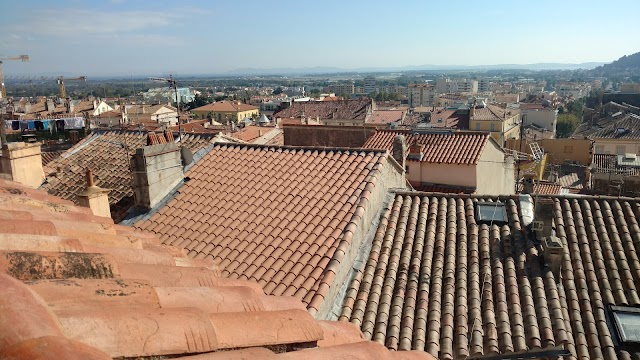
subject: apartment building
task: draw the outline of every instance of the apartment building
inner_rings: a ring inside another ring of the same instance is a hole
[[[486,107],[470,108],[470,130],[481,131],[489,131],[494,140],[496,140],[500,146],[504,146],[506,139],[518,138],[520,133],[520,127],[519,120],[520,116],[515,110],[509,109],[504,109],[495,105],[487,105]]]
[[[457,79],[439,78],[436,82],[435,88],[437,93],[458,93],[462,92],[477,93],[478,91],[478,80],[461,79]]]
[[[430,84],[409,84],[408,91],[409,103],[411,107],[428,106],[434,106],[436,99],[436,91],[434,86]]]
[[[355,87],[353,82],[348,83],[336,84],[329,85],[326,89],[327,92],[334,93],[337,95],[348,94],[354,94],[355,92]]]
[[[377,92],[376,91],[376,78],[373,76],[368,76],[364,78],[363,90],[365,94],[369,94]]]
[[[556,93],[560,96],[567,98],[579,99],[588,95],[591,89],[590,84],[567,82],[557,83],[555,89]]]

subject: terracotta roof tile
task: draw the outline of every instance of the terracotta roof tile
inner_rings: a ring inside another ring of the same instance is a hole
[[[339,323],[314,320],[299,300],[265,295],[257,284],[249,281],[222,278],[216,264],[209,260],[190,259],[178,248],[161,244],[155,235],[116,225],[110,219],[93,216],[89,209],[77,207],[69,202],[9,181],[0,180],[0,214],[5,218],[23,218],[35,224],[27,229],[0,225],[0,288],[4,289],[0,302],[0,359],[87,359],[185,357],[189,359],[302,358],[334,359],[338,353],[350,354],[355,358],[401,359],[414,356],[418,359],[433,359],[422,353],[395,354],[367,341],[357,327]],[[50,219],[48,234],[41,234],[37,223]]]
[[[324,102],[320,101],[304,102],[293,102],[290,107],[279,111],[273,114],[274,119],[280,118],[289,119],[295,118],[299,119],[303,116],[307,118],[316,119],[334,119],[365,120],[370,110],[371,104],[371,100],[366,98],[355,100],[344,100]]]
[[[419,144],[423,146],[424,153],[421,162],[456,164],[477,164],[488,141],[491,141],[489,133],[479,132],[464,131],[448,132],[432,132],[424,133],[407,130],[379,130],[367,140],[363,147],[370,149],[385,149],[393,153],[393,141],[396,135],[404,135],[407,143],[408,147],[414,144]]]
[[[384,152],[346,149],[323,149],[245,145],[218,144],[185,175],[190,178],[170,205],[158,210],[159,216],[137,223],[135,227],[156,233],[165,243],[184,247],[193,254],[203,252],[221,262],[224,275],[234,278],[245,276],[264,284],[266,293],[294,293],[308,304],[310,309],[315,309],[308,299],[316,295],[324,296],[324,286],[319,292],[291,276],[295,264],[285,264],[295,250],[304,255],[299,261],[309,266],[308,271],[302,269],[301,276],[314,276],[313,281],[324,282],[327,286],[332,284],[321,275],[340,262],[336,250],[346,251],[351,242],[346,229],[358,222],[354,217],[367,200],[360,189],[375,180],[379,173],[376,166],[381,164],[388,155]],[[198,198],[202,205],[195,207],[189,202],[195,183],[217,194]],[[203,217],[196,221],[205,204],[217,207],[215,213],[205,214],[212,221],[204,223]],[[313,209],[317,201],[327,202],[321,209],[330,211],[321,217],[319,208]],[[194,229],[209,235],[202,237],[188,233]],[[311,184],[319,179],[329,182],[326,186]],[[330,159],[334,162],[333,166],[322,165]],[[337,264],[329,265],[328,259],[334,259]],[[306,173],[312,171],[316,174],[311,178]],[[327,260],[325,264],[318,260],[323,257]],[[326,217],[332,221],[321,221]],[[180,236],[186,240],[178,242]],[[183,209],[179,215],[176,209]],[[313,259],[308,254],[318,256]]]
[[[368,123],[383,124],[387,124],[396,122],[400,122],[405,117],[406,110],[374,110],[370,118],[368,119]]]
[[[590,358],[627,359],[631,356],[616,346],[612,326],[608,325],[606,304],[640,306],[640,267],[634,243],[640,236],[637,215],[639,199],[567,195],[535,197],[537,206],[548,206],[562,248],[560,269],[556,276],[535,234],[523,225],[522,200],[530,203],[532,198],[515,196],[485,197],[478,195],[453,195],[413,192],[397,194],[382,216],[364,269],[356,275],[347,291],[340,319],[354,323],[361,328],[366,337],[398,350],[423,350],[441,359],[463,359],[476,356],[518,353],[529,359],[535,352],[560,348],[569,353],[564,359]],[[478,200],[502,203],[506,208],[508,225],[482,223],[474,216]]]
[[[110,189],[109,198],[112,208],[119,211],[111,211],[114,217],[123,212],[133,205],[133,195],[129,158],[137,149],[146,145],[147,139],[147,132],[109,131],[99,131],[88,136],[45,167],[46,179],[41,188],[51,194],[77,202],[76,195],[84,190],[85,182],[84,175],[87,167],[91,169],[96,179],[96,185],[106,189]],[[213,135],[201,136],[186,135],[182,141],[183,146],[188,147],[193,153],[211,143]]]

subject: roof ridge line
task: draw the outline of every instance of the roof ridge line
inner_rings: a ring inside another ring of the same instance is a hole
[[[345,147],[332,147],[310,146],[277,145],[260,144],[242,143],[228,143],[218,142],[214,144],[219,146],[230,147],[238,146],[242,147],[251,148],[270,148],[279,149],[302,150],[308,150],[331,151],[338,151],[358,153],[358,152],[373,153],[375,154],[380,153],[385,153],[388,151],[384,149],[353,148]]]

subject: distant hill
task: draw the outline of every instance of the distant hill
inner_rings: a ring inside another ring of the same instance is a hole
[[[352,69],[333,67],[316,67],[294,68],[243,68],[230,71],[225,74],[230,75],[301,75],[339,73],[358,73],[381,72],[414,71],[472,71],[495,70],[563,70],[586,69],[593,69],[600,65],[604,64],[600,62],[589,62],[576,64],[554,63],[516,64],[474,65],[435,65],[431,64],[396,67],[373,67],[351,68]]]
[[[605,64],[594,69],[593,72],[598,75],[604,76],[621,75],[640,75],[640,52],[636,53],[631,55],[626,55],[608,64]]]

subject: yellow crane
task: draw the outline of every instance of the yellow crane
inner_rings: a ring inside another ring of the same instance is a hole
[[[0,57],[0,98],[6,98],[6,90],[5,86],[3,73],[2,68],[3,61],[12,60],[19,60],[23,62],[25,62],[29,60],[29,56],[27,55],[20,55],[18,56]]]
[[[60,97],[63,99],[67,99],[66,92],[64,81],[86,81],[88,77],[84,76],[80,76],[75,78],[65,78],[62,76],[60,76],[56,79],[59,86],[60,92]]]

